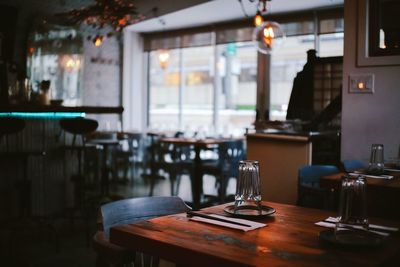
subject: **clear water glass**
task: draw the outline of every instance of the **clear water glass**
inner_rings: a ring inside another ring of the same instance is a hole
[[[342,177],[342,184],[340,196],[339,216],[336,225],[335,230],[335,234],[337,239],[346,238],[352,238],[347,234],[354,232],[349,230],[363,231],[368,230],[369,223],[367,213],[367,198],[366,189],[367,185],[365,177],[361,175],[357,176],[346,175]]]
[[[371,174],[379,175],[384,173],[384,148],[383,144],[373,144],[371,148],[371,155],[369,164],[368,169],[368,173]]]
[[[235,206],[234,210],[235,214],[240,210],[244,208],[250,208],[248,209],[258,210],[258,214],[261,214],[262,210],[261,201],[261,188],[259,170],[259,165],[258,161],[250,160],[243,160],[245,161],[240,161],[239,165],[237,182],[235,198]]]

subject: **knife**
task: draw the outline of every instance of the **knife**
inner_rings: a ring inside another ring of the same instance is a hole
[[[384,229],[379,227],[376,227],[369,225],[368,228],[370,231],[375,231],[388,233],[392,233],[398,231],[393,229],[395,228]],[[323,220],[323,222],[331,224],[336,224],[336,223],[329,220]],[[353,228],[355,227],[352,226],[348,226]]]
[[[233,224],[246,227],[251,227],[253,226],[249,225],[242,223],[233,221],[226,219],[221,218],[212,216],[209,214],[202,213],[200,212],[192,211],[188,211],[187,214],[188,217],[191,217],[196,216],[208,219],[219,221],[221,222]]]

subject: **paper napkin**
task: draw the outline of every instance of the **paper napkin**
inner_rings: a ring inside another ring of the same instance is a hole
[[[263,227],[265,227],[267,224],[260,223],[243,219],[226,217],[224,216],[213,214],[209,214],[210,216],[221,219],[244,224],[249,225],[247,228],[247,226],[243,226],[232,223],[223,222],[216,220],[201,217],[197,216],[190,217],[189,219],[193,221],[203,222],[230,228],[241,230],[246,232],[252,230]]]

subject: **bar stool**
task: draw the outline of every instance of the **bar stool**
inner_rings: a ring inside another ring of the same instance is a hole
[[[72,144],[70,145],[66,145],[62,148],[77,153],[78,169],[77,174],[72,176],[72,180],[74,184],[74,203],[81,207],[83,199],[83,187],[85,179],[82,170],[83,166],[82,161],[86,147],[86,135],[95,131],[98,127],[98,123],[96,120],[81,118],[69,118],[65,119],[60,119],[60,126],[64,131],[73,135]],[[80,137],[81,141],[78,145],[77,143],[77,137]]]

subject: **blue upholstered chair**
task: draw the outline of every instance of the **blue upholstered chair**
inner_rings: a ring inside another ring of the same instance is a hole
[[[320,208],[329,209],[332,205],[329,200],[331,196],[329,191],[325,189],[320,187],[320,178],[323,176],[339,173],[340,171],[336,166],[330,165],[308,165],[300,168],[298,175],[298,194],[297,205],[316,208]]]
[[[109,238],[110,228],[121,225],[131,224],[140,221],[151,219],[157,217],[185,212],[191,209],[178,197],[172,196],[170,197],[147,197],[126,199],[113,202],[101,206],[102,225],[103,231],[99,230],[94,236],[93,241],[93,246],[97,254],[96,266],[119,266],[135,262],[134,266],[158,266],[158,259],[140,253],[136,253],[119,246],[113,244],[109,242]]]
[[[365,169],[367,167],[362,161],[358,160],[345,160],[341,163],[343,164],[344,171],[349,172],[350,172],[361,169]]]

